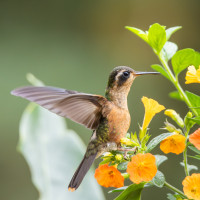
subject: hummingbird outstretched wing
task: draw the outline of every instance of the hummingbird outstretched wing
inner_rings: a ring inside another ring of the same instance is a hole
[[[51,111],[52,112],[64,117],[68,118],[91,129],[96,129],[99,124],[99,121],[101,117],[102,104],[101,102],[107,100],[103,96],[80,93],[76,91],[67,90],[59,88],[51,87],[44,87],[26,86],[28,87],[23,87],[12,91],[11,94],[24,98],[32,102],[34,102]]]

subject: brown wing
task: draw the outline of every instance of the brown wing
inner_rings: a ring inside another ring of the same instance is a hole
[[[107,100],[103,96],[93,95],[71,91],[63,89],[51,87],[39,87],[29,86],[14,90],[10,93],[16,96],[19,96],[28,100],[34,102],[51,111],[52,112],[57,114],[63,117],[66,117],[76,122],[84,125],[88,128],[92,129],[96,129],[98,125],[100,120],[102,107],[100,102]]]

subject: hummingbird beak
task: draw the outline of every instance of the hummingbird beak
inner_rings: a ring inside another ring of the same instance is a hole
[[[134,75],[136,76],[145,75],[158,75],[161,73],[157,72],[146,72],[134,71]]]

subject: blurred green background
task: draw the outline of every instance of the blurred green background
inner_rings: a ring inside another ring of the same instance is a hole
[[[150,47],[140,39],[123,28],[127,25],[147,30],[150,25],[157,22],[168,27],[182,25],[182,29],[172,36],[171,41],[178,43],[179,49],[189,47],[199,51],[200,43],[199,34],[200,36],[199,16],[200,0],[194,0],[123,0],[103,0],[99,1],[61,0],[54,1],[24,0],[0,0],[0,83],[1,95],[0,100],[1,104],[0,127],[0,200],[34,200],[38,198],[38,194],[31,182],[29,169],[24,159],[16,150],[18,139],[18,127],[21,115],[28,102],[10,95],[10,91],[15,88],[29,84],[24,77],[29,71],[48,85],[85,92],[103,95],[105,90],[109,73],[115,66],[126,65],[141,71],[150,71],[150,65],[158,62]],[[138,123],[142,123],[144,109],[140,99],[144,95],[155,99],[167,108],[176,109],[183,117],[187,111],[186,105],[169,98],[167,94],[175,88],[163,77],[144,76],[136,79],[129,95],[129,108],[132,116],[131,131],[138,130]],[[177,156],[169,155],[169,161],[162,165],[161,169],[166,175],[167,181],[182,189],[182,181],[184,173],[177,161]],[[169,192],[165,189],[152,188],[143,190],[143,199],[165,199],[164,193]],[[86,144],[91,136],[90,131],[79,125],[67,120],[68,126],[79,134]],[[151,133],[155,136],[161,132],[158,128],[163,127],[164,116],[160,113],[151,123]],[[184,72],[180,77],[183,87],[199,94],[199,85],[184,85]],[[107,195],[107,199],[112,199],[114,195]],[[162,153],[158,150],[153,153]],[[178,160],[183,159],[179,155]]]

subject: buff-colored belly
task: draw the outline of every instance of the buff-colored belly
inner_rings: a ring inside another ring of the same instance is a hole
[[[129,128],[130,124],[130,115],[128,111],[128,110],[123,109],[120,108],[116,109],[112,109],[110,113],[108,115],[109,134],[109,141],[113,142],[120,143],[120,139],[125,136]]]

